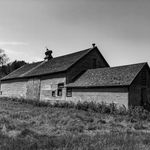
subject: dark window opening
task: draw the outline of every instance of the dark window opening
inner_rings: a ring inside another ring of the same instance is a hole
[[[52,91],[52,97],[55,97],[56,95],[55,91]]]
[[[57,91],[57,95],[60,96],[62,96],[62,89],[58,89]]]
[[[64,83],[59,83],[58,86],[58,88],[64,88]]]
[[[93,68],[96,68],[96,61],[97,61],[94,57],[93,62]]]
[[[71,88],[67,88],[67,91],[66,96],[68,97],[72,97],[72,89]]]
[[[62,92],[64,87],[64,83],[59,83],[58,85],[57,96],[62,96],[63,93]]]

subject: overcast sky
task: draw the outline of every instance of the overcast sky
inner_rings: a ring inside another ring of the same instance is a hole
[[[96,44],[103,55],[111,66],[112,66],[143,62],[150,62],[150,0],[0,0],[0,48],[4,49],[8,55],[11,61],[16,60],[24,60],[30,62],[42,60],[44,59],[45,46],[53,50],[53,55],[54,57],[81,50],[91,47],[92,43],[96,43]]]

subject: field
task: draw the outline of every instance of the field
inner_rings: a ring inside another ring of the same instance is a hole
[[[121,111],[119,113],[109,112],[103,112],[92,111],[95,109],[82,109],[83,106],[79,108],[73,107],[68,108],[68,106],[63,107],[55,105],[55,107],[45,107],[44,105],[38,106],[27,104],[12,100],[1,98],[0,101],[0,150],[150,150],[150,115],[147,111],[139,110],[133,110],[129,112],[125,112]]]

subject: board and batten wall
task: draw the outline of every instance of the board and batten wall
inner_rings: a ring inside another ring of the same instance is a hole
[[[104,102],[109,103],[113,103],[111,102],[118,104],[116,105],[120,106],[124,105],[127,109],[128,107],[128,89],[126,88],[72,88],[72,97],[66,97],[67,102],[68,101],[73,101],[75,102],[82,101],[80,102],[89,101],[87,102],[92,101],[99,103]]]

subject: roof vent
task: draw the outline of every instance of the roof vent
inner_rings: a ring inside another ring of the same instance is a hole
[[[46,50],[45,55],[46,55],[44,59],[47,61],[51,60],[53,58],[52,54],[52,50],[49,50],[47,47]]]
[[[92,44],[93,48],[96,47],[96,44],[94,43]]]

